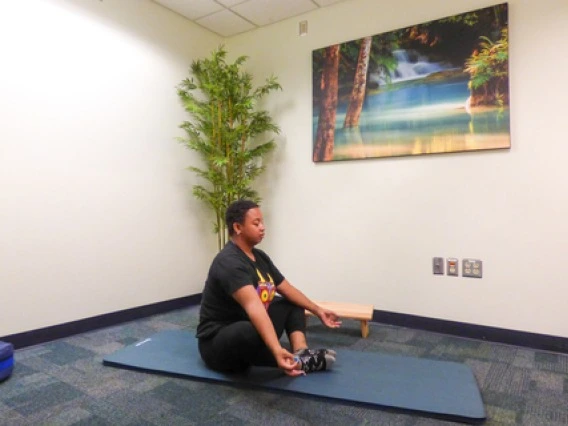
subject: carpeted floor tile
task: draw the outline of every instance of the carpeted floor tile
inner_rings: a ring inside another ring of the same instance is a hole
[[[449,425],[453,423],[406,413],[381,410],[358,405],[236,387],[102,366],[102,357],[161,330],[182,328],[195,330],[200,307],[190,307],[16,351],[16,367],[11,378],[0,384],[0,426],[41,425],[51,426],[74,425],[120,426],[181,425],[363,425],[416,426]],[[308,338],[310,346],[377,352],[463,362],[471,367],[480,387],[488,416],[487,425],[568,425],[568,355],[539,351],[373,323],[368,339],[361,338],[359,322],[345,321],[342,328],[328,331],[316,318],[308,318]]]
[[[35,386],[26,391],[12,397],[7,398],[3,400],[4,404],[21,414],[25,416],[36,412],[45,410],[65,402],[82,398],[84,395],[77,389],[62,382],[57,382],[42,386]]]

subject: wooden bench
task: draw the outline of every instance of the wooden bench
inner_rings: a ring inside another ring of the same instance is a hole
[[[367,337],[369,333],[369,326],[368,322],[372,319],[374,309],[374,305],[364,304],[343,303],[337,302],[320,302],[316,301],[315,303],[320,306],[336,313],[341,318],[357,320],[361,322],[361,333],[363,338]],[[313,315],[312,313],[306,310],[306,315]]]

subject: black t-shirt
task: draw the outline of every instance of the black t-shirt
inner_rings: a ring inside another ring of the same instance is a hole
[[[211,338],[223,327],[234,322],[248,319],[246,312],[231,295],[245,285],[253,285],[266,309],[274,297],[275,288],[284,280],[283,276],[272,262],[268,255],[261,250],[254,248],[253,253],[256,261],[252,261],[240,248],[230,241],[217,255],[211,264],[203,291],[200,312],[200,318],[196,334],[197,338]]]

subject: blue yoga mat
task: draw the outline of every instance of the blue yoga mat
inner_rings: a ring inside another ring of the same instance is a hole
[[[156,334],[105,357],[102,363],[112,366],[135,369],[244,386],[256,386],[271,390],[291,392],[393,409],[416,412],[439,418],[470,423],[479,423],[485,420],[486,415],[480,393],[473,373],[467,365],[454,362],[439,361],[403,356],[345,350],[337,349],[337,360],[332,370],[314,373],[294,378],[288,377],[276,368],[254,367],[242,374],[223,374],[208,369],[200,358],[197,347],[197,340],[193,332],[182,330],[167,330]]]

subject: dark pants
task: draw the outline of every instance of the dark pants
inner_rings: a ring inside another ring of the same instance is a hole
[[[199,350],[202,358],[209,368],[219,371],[228,372],[236,372],[245,370],[252,365],[277,367],[274,357],[251,322],[246,320],[236,322],[224,327],[214,336],[208,339],[199,339]],[[295,331],[305,332],[305,315],[303,309],[289,302],[285,298],[278,297],[269,305],[268,313],[279,339],[285,330],[288,336]]]

